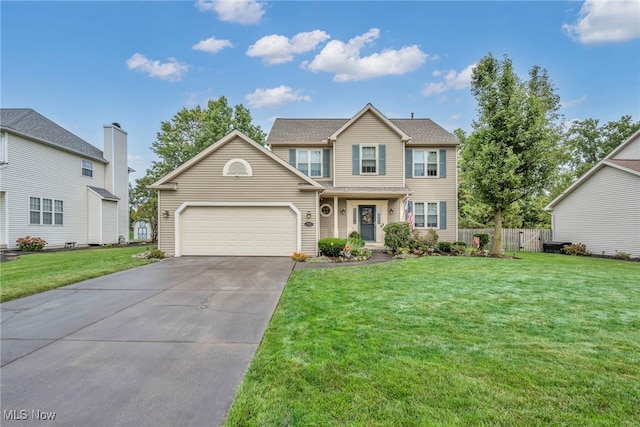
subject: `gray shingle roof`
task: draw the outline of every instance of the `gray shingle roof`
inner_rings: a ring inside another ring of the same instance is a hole
[[[320,144],[351,119],[295,119],[277,118],[274,123],[267,139],[267,144],[298,143],[311,143]],[[429,119],[390,119],[391,122],[412,138],[411,144],[427,143],[436,144],[459,144],[457,137]]]
[[[43,116],[32,109],[18,109],[2,108],[0,111],[0,127],[34,139],[99,161],[106,162],[102,151]]]
[[[87,186],[88,188],[92,190],[99,195],[102,199],[117,201],[121,199],[117,196],[111,193],[107,190],[106,189],[92,186]]]

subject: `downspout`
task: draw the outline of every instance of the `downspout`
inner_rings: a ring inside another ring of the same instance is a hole
[[[338,196],[334,196],[334,210],[333,208],[334,216],[334,237],[338,238],[339,236],[339,232],[338,217],[339,213],[338,208]]]

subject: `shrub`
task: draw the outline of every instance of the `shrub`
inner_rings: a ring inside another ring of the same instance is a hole
[[[34,252],[41,251],[47,243],[43,238],[37,237],[26,236],[26,237],[17,238],[16,242],[18,246],[21,251],[27,251]]]
[[[442,253],[451,253],[452,251],[452,246],[451,242],[441,241],[436,244],[436,250],[437,250]]]
[[[461,242],[454,242],[451,247],[452,254],[453,253],[454,253],[458,255],[467,254],[466,245],[457,244]]]
[[[149,249],[147,252],[147,258],[150,259],[161,259],[165,258],[165,254],[163,251],[156,248],[152,248],[154,249]]]
[[[592,254],[586,250],[586,244],[580,243],[576,243],[574,244],[568,245],[564,245],[563,248],[563,252],[566,254],[574,256],[580,255],[583,256],[588,256]]]
[[[298,262],[303,262],[307,260],[308,256],[308,255],[303,252],[294,252],[291,256],[292,259]]]
[[[365,241],[363,239],[350,237],[346,242],[345,249],[348,245],[349,246],[352,256],[356,257],[360,255],[365,245]]]
[[[348,238],[353,239],[362,239],[361,236],[358,231],[354,230],[350,233],[349,232]]]
[[[454,244],[452,245],[457,246],[461,246],[465,247],[467,246],[466,242],[458,241],[456,241],[452,243]]]
[[[402,247],[407,248],[412,246],[412,241],[409,222],[390,222],[383,229],[385,236],[384,242],[385,246],[394,252],[396,252],[398,248]]]
[[[625,260],[629,260],[631,259],[631,255],[629,253],[622,251],[620,251],[616,250],[616,253],[615,258]]]
[[[485,233],[477,233],[472,237],[478,237],[479,241],[479,248],[477,248],[481,250],[484,249],[489,242],[490,238],[489,234]]]
[[[344,239],[330,237],[328,238],[320,239],[318,243],[319,249],[321,254],[332,257],[337,257],[343,251],[347,241]]]

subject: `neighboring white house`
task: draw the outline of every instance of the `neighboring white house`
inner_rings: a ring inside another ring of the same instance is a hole
[[[16,239],[26,236],[41,237],[48,242],[47,247],[61,247],[73,241],[77,245],[97,245],[129,240],[129,212],[127,150],[127,133],[116,123],[104,125],[104,152],[31,109],[4,109],[0,110],[0,248],[17,248]]]
[[[587,250],[595,254],[616,255],[616,251],[623,251],[634,257],[640,257],[640,129],[588,171],[560,195],[544,208],[552,214],[553,240],[586,244]]]
[[[133,232],[133,240],[152,240],[152,228],[150,222],[146,219],[140,219],[133,222],[132,226]]]

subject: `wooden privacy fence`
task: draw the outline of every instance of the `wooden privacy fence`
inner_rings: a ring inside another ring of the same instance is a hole
[[[543,252],[543,243],[552,240],[552,229],[502,229],[502,247],[504,251],[520,251]],[[486,233],[491,236],[491,240],[488,245],[489,249],[493,243],[493,228],[489,229],[458,229],[458,241],[463,241],[469,246],[473,246],[473,235],[479,233]]]

